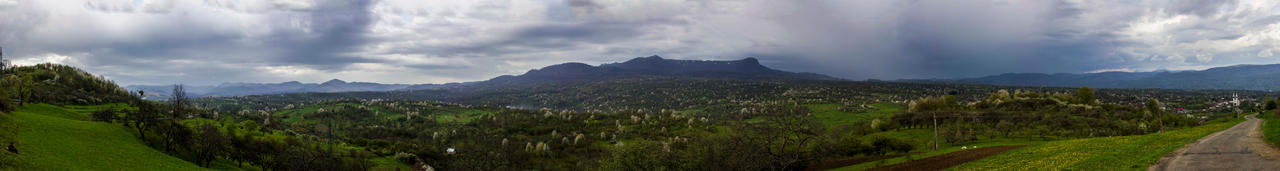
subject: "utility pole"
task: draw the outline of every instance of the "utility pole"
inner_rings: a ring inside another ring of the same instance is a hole
[[[934,129],[934,133],[933,150],[937,150],[938,148],[938,130],[937,117],[935,112],[932,116],[933,116]]]
[[[8,62],[4,60],[3,55],[3,47],[0,47],[0,84],[2,84],[4,75],[3,73],[3,69],[6,67]]]

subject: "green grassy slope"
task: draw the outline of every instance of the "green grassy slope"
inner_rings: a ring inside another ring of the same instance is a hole
[[[1277,119],[1276,115],[1276,111],[1272,110],[1258,115],[1257,114],[1257,118],[1264,119],[1262,123],[1262,130],[1264,135],[1263,139],[1270,143],[1280,147],[1280,119]]]
[[[79,113],[60,107],[44,104],[32,104],[23,106],[12,112],[6,114],[0,124],[5,126],[6,130],[0,132],[6,135],[5,141],[15,141],[22,154],[17,155],[7,152],[0,153],[0,161],[9,162],[3,170],[11,169],[16,170],[205,170],[200,167],[180,159],[165,154],[147,146],[126,128],[115,124],[89,121],[85,114]]]
[[[1190,142],[1212,133],[1228,128],[1244,120],[1236,119],[1227,122],[1219,122],[1191,128],[1187,128],[1158,133],[1143,135],[1077,139],[1050,142],[1038,145],[1034,145],[960,165],[948,170],[1144,170],[1168,153],[1181,147]]]

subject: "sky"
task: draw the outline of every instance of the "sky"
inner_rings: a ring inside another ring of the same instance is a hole
[[[176,84],[213,85],[226,82],[320,82],[334,78],[349,81],[414,84],[477,81],[565,62],[596,64],[619,62],[636,57],[656,55],[671,59],[732,60],[755,56],[766,66],[788,71],[820,73],[848,79],[961,78],[1010,73],[1081,73],[1115,71],[1191,70],[1230,65],[1280,63],[1280,1],[1262,0],[1044,0],[1026,1],[1002,0],[646,0],[153,0],[0,0],[0,40],[5,59],[14,64],[58,63],[75,66],[123,84]]]

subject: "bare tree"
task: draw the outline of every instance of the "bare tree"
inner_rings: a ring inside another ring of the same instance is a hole
[[[183,85],[179,84],[178,85],[174,85],[174,87],[169,100],[171,109],[172,109],[171,113],[173,118],[176,119],[183,117],[187,114],[189,100],[187,96]]]

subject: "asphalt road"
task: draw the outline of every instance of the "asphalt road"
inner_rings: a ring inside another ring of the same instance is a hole
[[[1280,160],[1276,160],[1277,150],[1268,146],[1262,141],[1260,128],[1261,122],[1251,114],[1247,120],[1228,129],[1207,136],[1171,153],[1163,158],[1155,165],[1151,166],[1148,170],[1162,171],[1167,170],[1280,170]]]

